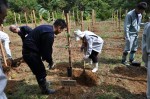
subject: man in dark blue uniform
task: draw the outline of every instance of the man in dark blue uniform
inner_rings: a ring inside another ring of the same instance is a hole
[[[35,75],[40,88],[42,92],[42,94],[51,94],[55,92],[56,91],[48,89],[48,87],[46,81],[46,72],[45,67],[42,61],[43,60],[47,60],[45,61],[49,63],[49,66],[52,66],[53,64],[52,54],[53,50],[52,45],[53,47],[54,38],[54,34],[56,35],[62,32],[64,28],[66,28],[67,25],[66,25],[65,21],[61,19],[57,19],[54,23],[52,27],[52,25],[41,25],[32,30],[32,31],[26,38],[23,43],[23,57],[25,61],[28,65],[32,71],[34,75]]]
[[[9,28],[10,31],[14,33],[18,33],[18,34],[21,38],[23,42],[25,38],[29,33],[31,33],[32,30],[33,29],[27,26],[23,26],[19,27],[15,25],[11,25]]]

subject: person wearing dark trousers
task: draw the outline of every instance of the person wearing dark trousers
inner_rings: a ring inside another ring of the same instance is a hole
[[[62,32],[67,25],[65,21],[62,19],[57,19],[54,23],[53,25],[41,25],[32,30],[32,31],[26,38],[23,43],[23,57],[25,61],[28,65],[33,73],[36,77],[37,83],[38,81],[39,86],[41,89],[42,94],[51,94],[55,92],[55,90],[49,89],[48,88],[46,80],[46,76],[47,76],[44,64],[43,64],[42,60],[46,60],[46,62],[48,62],[50,67],[53,66],[53,61],[52,57],[53,49],[54,35],[56,35]]]
[[[125,41],[125,47],[123,52],[122,59],[121,63],[125,65],[129,65],[127,61],[127,57],[128,53],[130,53],[129,58],[129,63],[130,61],[131,65],[134,60],[136,51],[137,51],[138,45],[138,33],[140,29],[140,25],[142,25],[141,22],[142,18],[142,14],[147,7],[147,3],[145,2],[139,2],[141,3],[137,4],[136,8],[128,12],[125,19],[124,25]]]
[[[18,27],[17,25],[11,25],[9,28],[10,31],[14,33],[17,33],[21,38],[23,42],[26,36],[27,37],[28,34],[31,33],[32,30],[33,29],[28,26],[22,26]]]

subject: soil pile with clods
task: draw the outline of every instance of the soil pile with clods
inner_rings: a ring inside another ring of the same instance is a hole
[[[73,70],[73,74],[72,78],[78,82],[76,83],[82,84],[80,85],[84,85],[89,87],[99,85],[99,78],[96,73],[91,72],[93,71],[87,70],[75,69]]]

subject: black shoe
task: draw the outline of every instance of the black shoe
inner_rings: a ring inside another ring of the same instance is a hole
[[[56,93],[54,92],[56,91],[48,88],[48,83],[47,83],[45,78],[43,79],[42,79],[38,81],[40,89],[41,89],[41,93],[47,95]]]
[[[126,66],[130,66],[130,65],[127,61],[123,61],[122,59],[121,63]]]
[[[129,60],[129,61],[131,65],[134,60],[130,60],[132,59]]]
[[[57,91],[50,89],[46,88],[46,89],[41,88],[41,93],[46,95],[53,94]]]

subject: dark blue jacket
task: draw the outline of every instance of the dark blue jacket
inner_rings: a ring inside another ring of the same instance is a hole
[[[18,27],[20,28],[20,32],[17,34],[21,37],[22,41],[24,41],[25,37],[30,33],[31,33],[32,30],[33,29],[27,26],[20,26],[22,27]]]
[[[47,61],[47,62],[51,64],[52,62],[52,54],[53,50],[52,48],[54,40],[54,35],[53,26],[49,25],[41,25],[39,26],[34,29],[33,30],[26,38],[23,43],[23,48],[24,50],[28,50],[28,51],[36,53],[42,56],[42,59]]]

